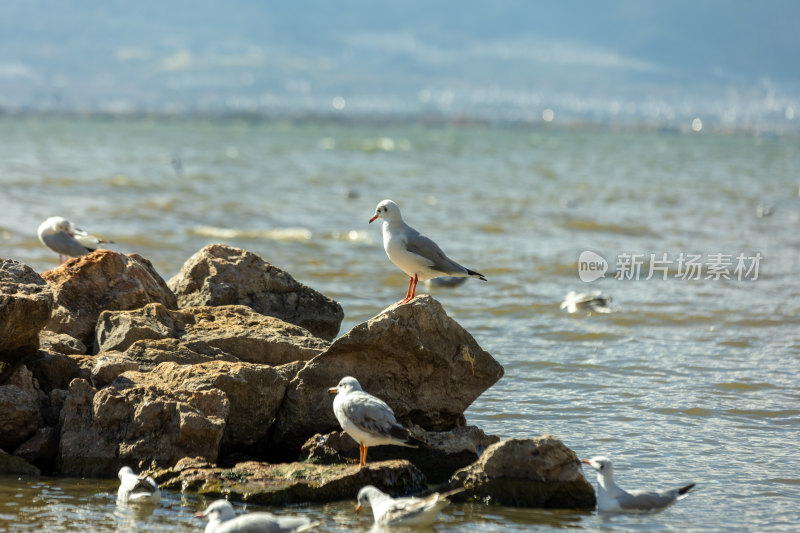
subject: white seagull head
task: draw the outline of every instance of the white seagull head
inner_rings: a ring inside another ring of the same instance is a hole
[[[121,481],[123,478],[123,476],[130,475],[134,476],[136,475],[132,468],[128,466],[124,466],[119,470],[118,475],[118,477]]]
[[[330,394],[335,394],[340,393],[345,394],[349,393],[353,391],[361,391],[363,390],[361,386],[358,381],[354,377],[347,376],[342,378],[337,386],[328,390]]]
[[[374,216],[369,221],[370,223],[378,219],[383,219],[389,221],[393,220],[397,218],[402,218],[400,212],[399,206],[393,201],[388,199],[382,201],[377,205]]]
[[[196,516],[202,518],[206,518],[211,522],[223,522],[228,520],[234,518],[235,514],[232,504],[226,500],[217,500],[211,504],[203,511],[197,513]]]
[[[599,475],[609,479],[613,479],[613,468],[610,458],[603,456],[597,456],[592,458],[583,460],[582,462],[590,466],[597,471]]]
[[[49,235],[63,233],[72,234],[73,230],[73,226],[72,223],[63,217],[58,216],[54,216],[45,220],[39,227],[38,231],[39,235]]]

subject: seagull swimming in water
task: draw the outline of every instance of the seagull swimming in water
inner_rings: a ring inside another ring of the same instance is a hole
[[[204,511],[198,512],[195,516],[209,519],[204,533],[300,533],[316,527],[320,523],[307,518],[293,517],[280,517],[267,512],[259,512],[249,513],[236,517],[233,507],[227,500],[217,500],[208,506]]]
[[[360,466],[365,466],[368,446],[387,445],[397,445],[409,447],[418,447],[409,443],[411,439],[410,432],[396,421],[393,411],[387,404],[378,398],[363,391],[362,387],[356,379],[348,376],[341,379],[336,387],[329,389],[329,394],[337,394],[333,404],[334,413],[343,430],[360,444]]]
[[[117,495],[117,501],[120,503],[137,503],[156,504],[159,502],[161,493],[157,483],[149,476],[138,475],[128,466],[124,466],[119,470],[118,475],[120,480],[120,484]]]
[[[597,291],[582,293],[576,293],[573,291],[568,292],[560,306],[561,309],[565,309],[571,314],[577,311],[582,311],[604,313],[610,313],[611,309],[610,305],[611,301],[611,297],[602,295],[601,291]]]
[[[473,277],[486,281],[485,276],[477,272],[464,267],[447,257],[438,245],[430,239],[424,236],[404,222],[398,205],[391,200],[382,200],[377,206],[374,215],[369,221],[371,223],[378,219],[383,219],[382,231],[384,248],[388,257],[396,266],[410,277],[409,284],[406,297],[398,303],[405,303],[414,298],[418,280],[424,281],[442,276],[459,277]]]
[[[360,513],[366,504],[371,505],[375,525],[408,526],[420,526],[432,524],[441,510],[450,503],[448,497],[466,490],[462,488],[443,493],[433,493],[424,497],[411,497],[393,498],[370,484],[360,489],[357,497],[358,503],[355,510]]]
[[[59,264],[63,263],[62,256],[77,257],[95,250],[102,244],[108,244],[113,242],[102,240],[77,227],[65,218],[58,216],[53,216],[44,221],[38,228],[38,238],[47,247],[59,254]]]
[[[649,491],[638,490],[634,491],[626,491],[615,484],[613,477],[613,469],[611,461],[607,457],[599,456],[581,461],[597,471],[598,492],[597,505],[599,511],[608,512],[644,512],[659,511],[686,497],[695,484],[694,483],[678,488]]]

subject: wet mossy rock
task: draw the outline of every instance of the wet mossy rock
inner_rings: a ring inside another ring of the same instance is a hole
[[[395,496],[425,490],[424,475],[408,461],[399,460],[370,463],[363,468],[355,464],[321,465],[302,462],[296,463],[270,464],[252,461],[237,464],[232,468],[220,468],[198,459],[184,459],[171,469],[157,470],[151,473],[162,489],[193,492],[208,498],[226,498],[237,501],[271,505],[283,505],[312,502],[317,503],[355,499],[360,488],[369,484],[374,485]]]

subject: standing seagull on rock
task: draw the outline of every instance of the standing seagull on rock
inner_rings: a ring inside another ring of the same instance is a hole
[[[38,228],[38,236],[40,241],[49,248],[59,254],[59,264],[63,263],[62,256],[77,257],[88,253],[98,248],[100,244],[111,243],[111,241],[104,241],[95,236],[91,235],[77,227],[65,218],[58,216],[47,218]]]
[[[597,505],[600,512],[644,512],[659,511],[664,509],[677,501],[686,497],[695,484],[693,483],[680,488],[666,489],[654,491],[626,491],[616,485],[613,479],[613,468],[610,459],[601,456],[581,461],[597,470],[598,492]]]
[[[447,257],[436,243],[405,223],[397,203],[387,199],[377,204],[374,216],[369,220],[370,224],[377,219],[383,219],[383,244],[388,257],[395,265],[410,277],[409,285],[406,297],[398,303],[405,303],[414,298],[418,280],[424,281],[442,276],[459,277],[474,277],[486,281],[482,274],[466,268]]]
[[[341,379],[337,387],[329,389],[329,394],[337,394],[333,404],[334,413],[343,430],[360,444],[360,466],[366,466],[367,447],[381,445],[397,445],[409,447],[418,447],[408,442],[412,439],[409,431],[398,423],[391,408],[382,400],[363,391],[362,387],[356,379],[348,376]]]

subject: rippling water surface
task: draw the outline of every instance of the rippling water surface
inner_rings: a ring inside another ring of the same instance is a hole
[[[604,453],[614,460],[619,484],[630,489],[695,481],[699,488],[677,505],[657,515],[620,516],[462,505],[449,506],[435,531],[490,531],[557,530],[796,531],[800,523],[800,287],[795,276],[800,272],[800,155],[797,138],[488,127],[181,120],[27,119],[0,117],[0,256],[18,259],[40,272],[57,265],[57,257],[37,242],[36,226],[55,213],[115,241],[114,250],[147,256],[166,280],[175,274],[188,257],[207,243],[223,242],[252,251],[340,302],[346,310],[342,333],[404,296],[407,279],[384,257],[380,228],[367,223],[378,201],[388,197],[398,202],[407,221],[435,240],[456,260],[488,276],[488,284],[473,280],[454,288],[425,287],[505,368],[505,377],[470,406],[466,420],[504,438],[555,434],[582,457]],[[135,515],[114,509],[114,480],[5,479],[0,484],[0,530],[197,531],[204,525],[192,515],[203,503],[171,493],[152,515]],[[271,511],[308,514],[326,521],[322,531],[367,530],[370,520],[352,515],[352,502]],[[599,289],[613,298],[611,315],[567,315],[558,305],[569,290]],[[728,279],[682,279],[677,259],[680,253],[698,255],[707,267],[715,253],[733,257]],[[578,278],[577,259],[587,249],[609,260],[608,276],[588,285]],[[761,256],[757,271],[739,281],[733,271],[736,255]],[[625,279],[624,255],[644,254],[639,279]],[[650,254],[667,255],[669,268],[647,280]]]

